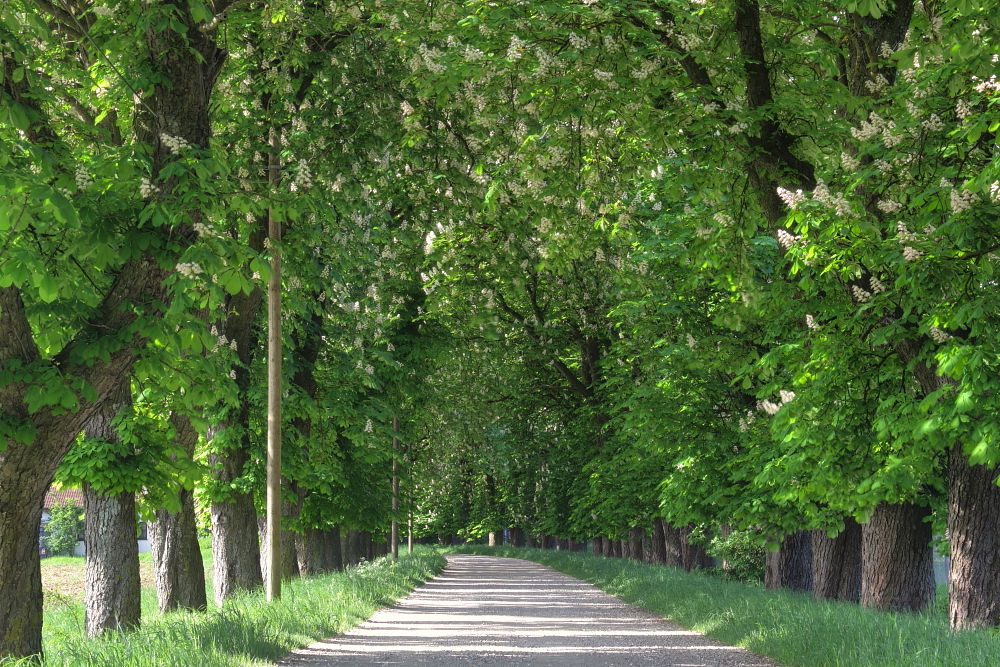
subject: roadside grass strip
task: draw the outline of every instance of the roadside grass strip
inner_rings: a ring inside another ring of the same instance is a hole
[[[444,558],[432,549],[420,548],[411,556],[403,554],[395,565],[385,557],[342,572],[284,582],[281,600],[269,605],[261,592],[241,595],[227,601],[220,610],[213,607],[206,613],[179,611],[161,615],[156,612],[155,592],[143,590],[143,626],[134,633],[110,633],[99,639],[88,639],[83,632],[83,603],[73,598],[61,598],[46,606],[43,643],[45,667],[245,667],[270,664],[292,650],[345,631],[370,617],[377,610],[391,604],[437,574],[445,564]],[[38,664],[26,660],[2,662],[5,667],[34,667]]]
[[[939,601],[924,614],[878,612],[855,604],[813,600],[809,593],[765,590],[762,586],[729,581],[703,573],[690,573],[674,568],[588,554],[536,549],[463,545],[448,548],[452,552],[527,559],[588,582],[630,604],[651,611],[729,645],[739,646],[790,667],[995,667],[1000,664],[1000,632],[993,630],[956,634],[950,633],[943,599],[947,588],[938,587]]]

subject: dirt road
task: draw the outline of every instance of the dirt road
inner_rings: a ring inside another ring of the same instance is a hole
[[[392,607],[376,613],[371,619],[345,634],[302,648],[278,664],[284,667],[364,667],[380,665],[432,665],[447,667],[529,665],[533,667],[639,667],[774,667],[774,663],[738,648],[726,646],[622,602],[590,585],[530,561],[467,555],[448,555],[448,564],[441,574]]]

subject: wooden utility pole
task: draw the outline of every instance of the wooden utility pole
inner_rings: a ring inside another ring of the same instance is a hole
[[[393,429],[394,433],[393,442],[393,453],[392,468],[393,472],[392,481],[392,516],[390,540],[391,542],[391,557],[394,562],[398,559],[399,525],[398,526],[399,492],[398,459],[399,451],[399,440],[398,436],[399,424],[398,417],[394,417],[393,422]]]
[[[268,208],[268,236],[271,253],[271,272],[268,285],[268,400],[266,480],[267,487],[266,498],[267,548],[266,599],[271,602],[281,597],[281,413],[282,369],[281,282],[281,266],[278,248],[281,237],[280,221]],[[272,129],[270,140],[271,149],[268,162],[268,180],[275,191],[279,180],[279,156],[277,136]]]

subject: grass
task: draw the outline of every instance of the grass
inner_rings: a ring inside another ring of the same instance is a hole
[[[111,633],[99,639],[87,639],[83,632],[83,607],[81,601],[69,595],[47,600],[43,641],[45,667],[244,667],[269,664],[295,649],[319,639],[343,632],[371,616],[377,609],[389,605],[438,572],[444,566],[444,559],[433,549],[417,549],[412,556],[403,554],[395,565],[385,558],[337,573],[285,582],[281,601],[267,604],[261,593],[247,594],[228,600],[222,608],[203,613],[177,611],[161,616],[157,610],[155,591],[147,588],[142,591],[143,626],[135,633]],[[4,667],[25,666],[35,663],[0,660]]]
[[[767,590],[760,586],[744,584],[701,573],[686,573],[677,569],[619,559],[609,559],[589,554],[533,549],[468,545],[451,548],[455,552],[519,558],[534,561],[588,582],[626,602],[654,612],[725,643],[740,646],[790,667],[995,667],[1000,664],[1000,635],[996,630],[951,634],[941,601],[925,614],[881,613],[854,604],[813,600],[810,594]]]

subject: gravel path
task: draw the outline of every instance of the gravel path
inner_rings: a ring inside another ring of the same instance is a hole
[[[520,665],[562,667],[658,666],[663,667],[776,667],[773,663],[739,648],[725,646],[646,611],[632,607],[586,583],[530,561],[467,555],[447,555],[448,566],[437,576],[392,607],[378,612],[369,620],[344,634],[299,650],[280,662],[280,666],[319,667],[394,665],[436,665],[442,667]]]

